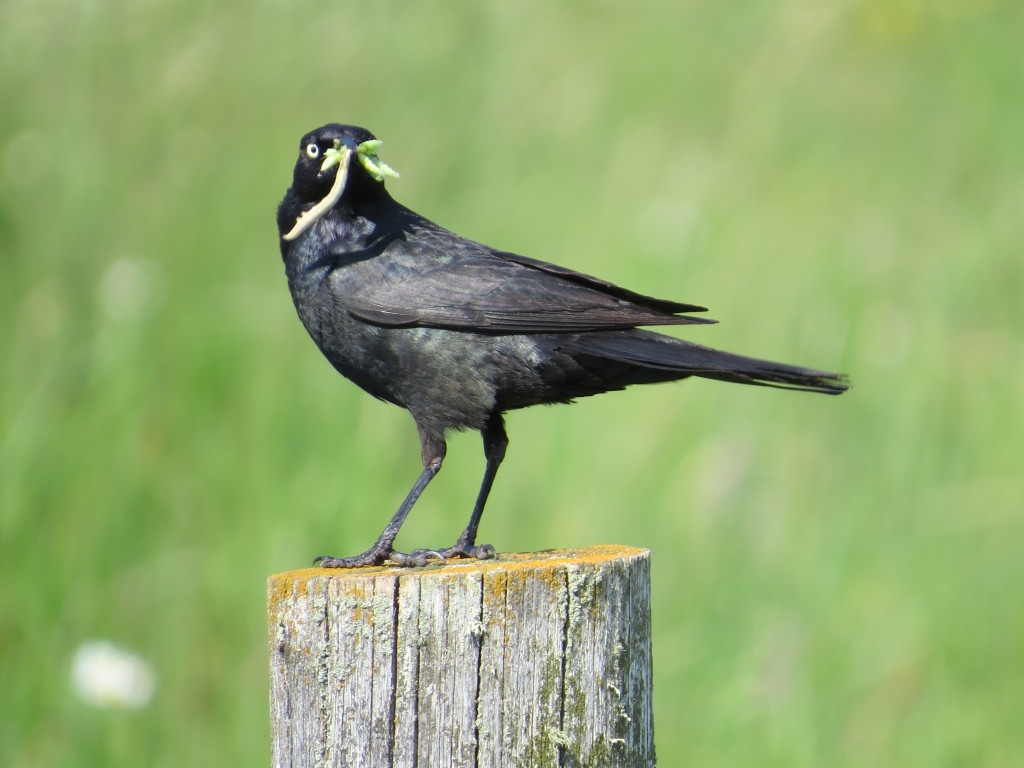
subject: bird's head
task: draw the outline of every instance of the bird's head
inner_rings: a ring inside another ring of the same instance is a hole
[[[298,159],[295,166],[291,191],[302,204],[315,204],[314,208],[300,216],[291,232],[283,237],[287,240],[294,239],[326,212],[335,206],[347,192],[349,197],[372,197],[382,189],[384,178],[388,176],[397,177],[397,173],[378,158],[377,153],[382,143],[365,128],[332,123],[305,134],[300,143]]]

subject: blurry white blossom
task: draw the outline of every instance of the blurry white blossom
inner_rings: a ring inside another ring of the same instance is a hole
[[[148,704],[155,690],[156,677],[151,665],[138,655],[106,641],[93,640],[83,643],[76,652],[73,660],[71,674],[73,688],[80,698],[88,703],[99,707],[140,709]]]
[[[149,260],[134,258],[122,258],[109,266],[102,278],[99,289],[101,303],[109,317],[116,320],[128,320],[148,314],[161,299],[162,275],[157,266]]]

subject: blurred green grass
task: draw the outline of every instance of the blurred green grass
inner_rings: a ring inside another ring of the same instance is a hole
[[[268,760],[263,589],[266,574],[305,565],[314,554],[356,552],[374,538],[418,471],[412,420],[336,377],[300,328],[285,287],[273,219],[302,132],[331,120],[365,125],[385,139],[384,158],[404,175],[390,187],[399,200],[466,236],[613,279],[643,292],[709,305],[721,325],[689,331],[688,338],[734,351],[850,372],[857,388],[839,400],[699,382],[647,388],[509,416],[511,449],[483,523],[482,538],[507,551],[618,542],[654,548],[656,741],[661,765],[1010,766],[1024,753],[1024,617],[1016,602],[1024,587],[1024,418],[1024,258],[1024,84],[1020,68],[1021,8],[1006,2],[810,2],[582,4],[228,3],[6,1],[0,10],[0,764],[12,767],[261,764]],[[71,696],[67,674],[73,650],[90,637],[109,637],[152,660],[161,682],[152,706],[132,714],[91,709]],[[444,472],[419,505],[399,543],[444,545],[461,529],[483,467],[477,436],[454,437]]]

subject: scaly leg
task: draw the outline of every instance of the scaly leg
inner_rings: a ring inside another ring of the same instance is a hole
[[[486,462],[486,469],[474,508],[467,526],[454,545],[448,548],[434,551],[417,550],[409,554],[420,559],[431,555],[446,558],[459,557],[481,559],[491,559],[497,556],[495,550],[490,544],[480,545],[475,544],[478,529],[484,508],[499,467],[504,458],[508,443],[508,439],[501,414],[495,413],[490,416],[482,433]]]
[[[373,546],[362,554],[345,558],[322,556],[316,558],[313,563],[325,568],[349,568],[379,565],[388,560],[405,565],[425,565],[431,558],[444,559],[441,554],[425,550],[419,550],[410,554],[394,552],[393,543],[409,512],[423,491],[440,469],[446,452],[445,440],[426,435],[421,431],[421,450],[424,468],[419,477],[398,509]]]

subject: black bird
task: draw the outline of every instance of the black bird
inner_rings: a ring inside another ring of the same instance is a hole
[[[539,404],[559,403],[632,385],[697,377],[839,395],[849,387],[845,376],[739,356],[637,328],[641,326],[711,323],[684,313],[703,312],[705,307],[652,298],[573,270],[495,249],[454,234],[396,202],[384,187],[383,175],[396,175],[375,156],[380,143],[367,129],[331,123],[302,136],[292,183],[278,209],[277,219],[288,283],[298,314],[317,346],[339,372],[376,397],[408,409],[418,428],[424,470],[374,545],[362,554],[348,558],[317,557],[322,567],[355,567],[390,562],[421,566],[433,558],[493,558],[495,549],[475,543],[481,515],[508,443],[502,415],[507,411]],[[453,546],[438,551],[418,549],[407,554],[394,551],[393,542],[406,515],[443,463],[447,432],[468,429],[481,431],[487,468],[468,525]]]

